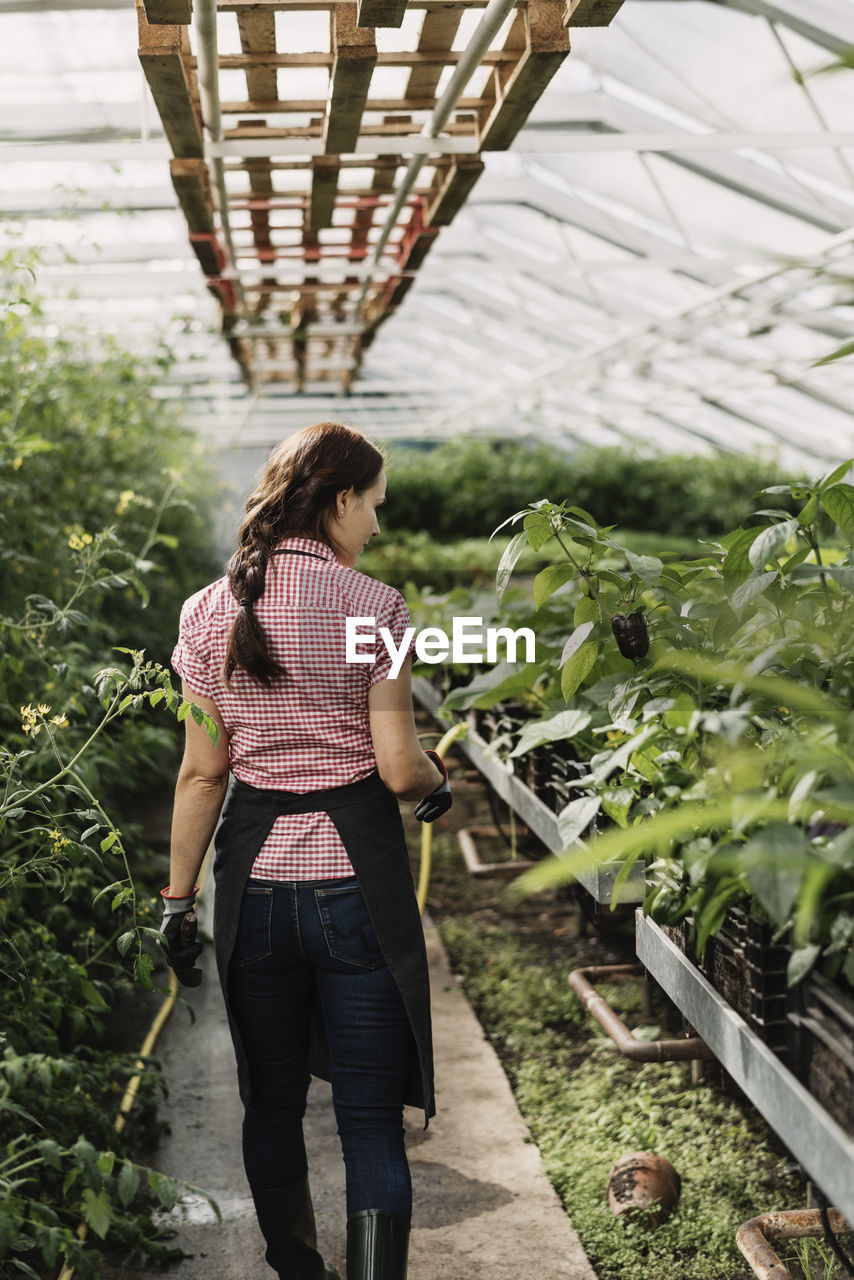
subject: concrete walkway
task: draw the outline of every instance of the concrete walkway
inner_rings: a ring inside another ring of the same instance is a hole
[[[542,1169],[539,1154],[518,1111],[504,1072],[453,975],[435,929],[425,922],[431,970],[438,1113],[424,1133],[422,1112],[407,1112],[407,1142],[412,1168],[415,1204],[409,1266],[409,1280],[595,1280],[595,1276],[560,1203]],[[170,1091],[162,1110],[172,1129],[153,1161],[157,1169],[204,1187],[217,1200],[225,1220],[220,1228],[205,1201],[190,1196],[166,1218],[178,1231],[174,1242],[193,1255],[168,1270],[149,1273],[181,1280],[263,1280],[273,1275],[266,1264],[240,1157],[240,1107],[233,1059],[210,947],[203,958],[205,977],[202,987],[187,994],[197,1015],[193,1026],[185,1008],[177,1007],[156,1048]],[[305,1128],[320,1246],[344,1277],[344,1175],[328,1084],[312,1082]],[[125,1268],[104,1271],[105,1280],[129,1276]]]

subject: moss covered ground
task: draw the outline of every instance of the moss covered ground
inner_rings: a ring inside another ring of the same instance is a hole
[[[567,973],[576,966],[633,961],[631,917],[587,920],[571,890],[550,891],[512,906],[504,897],[500,879],[473,879],[465,869],[456,835],[457,827],[491,822],[484,784],[470,774],[464,780],[462,756],[455,771],[455,807],[434,833],[433,866],[428,905],[464,989],[504,1067],[548,1173],[601,1280],[750,1280],[752,1273],[736,1247],[735,1234],[740,1224],[764,1211],[806,1207],[806,1190],[773,1132],[712,1064],[698,1083],[692,1082],[690,1063],[642,1065],[626,1061],[587,1015],[567,985]],[[682,1177],[682,1191],[677,1210],[660,1225],[611,1215],[605,1194],[610,1167],[618,1156],[637,1150],[651,1150],[671,1161]],[[630,1026],[679,1035],[679,1012],[655,989],[645,1000],[639,981],[599,988]],[[410,818],[407,823],[414,863],[418,862],[420,826]],[[423,745],[433,745],[433,725],[424,720]]]

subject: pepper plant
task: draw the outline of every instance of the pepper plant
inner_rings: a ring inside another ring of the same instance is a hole
[[[733,903],[749,899],[794,946],[789,979],[799,980],[820,957],[824,971],[854,985],[854,718],[852,714],[852,594],[854,590],[854,487],[844,481],[850,461],[817,481],[774,486],[759,495],[766,503],[743,525],[683,561],[631,553],[614,527],[600,527],[582,506],[535,501],[504,523],[521,525],[504,552],[495,584],[501,602],[523,548],[555,547],[560,557],[533,578],[534,611],[544,616],[535,664],[504,664],[450,694],[444,705],[457,710],[523,696],[537,711],[508,753],[514,759],[546,741],[570,741],[585,767],[570,785],[576,793],[558,817],[565,849],[519,879],[518,892],[568,881],[598,860],[621,862],[617,892],[638,859],[646,861],[647,909],[658,920],[695,919],[699,952]],[[564,621],[556,635],[556,609]]]

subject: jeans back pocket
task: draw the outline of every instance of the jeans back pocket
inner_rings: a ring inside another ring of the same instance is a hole
[[[241,907],[239,925],[234,957],[239,965],[247,966],[268,958],[272,954],[271,923],[273,890],[269,886],[249,885],[245,890]]]
[[[386,963],[361,890],[357,884],[343,886],[315,889],[315,897],[326,943],[331,959],[363,969],[377,969]]]

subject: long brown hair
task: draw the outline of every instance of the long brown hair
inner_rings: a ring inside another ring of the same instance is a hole
[[[267,635],[254,615],[253,604],[263,594],[268,560],[276,544],[287,536],[301,536],[321,541],[338,551],[327,526],[339,491],[352,486],[358,494],[369,488],[377,478],[385,462],[384,454],[359,432],[336,422],[323,422],[304,429],[280,443],[270,455],[260,481],[247,500],[246,515],[238,530],[238,548],[225,567],[231,588],[239,604],[223,667],[223,678],[228,684],[236,667],[242,667],[257,681],[268,686],[274,678],[285,675],[284,668],[271,656]]]

